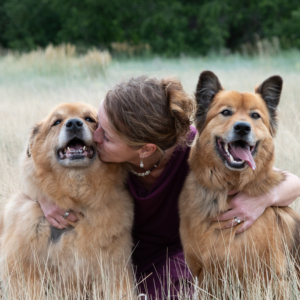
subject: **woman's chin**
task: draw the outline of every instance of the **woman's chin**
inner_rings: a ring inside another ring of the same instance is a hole
[[[110,157],[110,156],[105,154],[105,153],[98,151],[98,155],[99,159],[103,162],[110,163],[122,163],[127,161],[125,160],[120,160],[120,159],[118,156],[117,158],[114,156]]]
[[[100,160],[104,162],[108,162],[109,161],[105,160],[105,155],[102,155],[104,154],[98,151],[98,156]]]
[[[112,162],[116,162],[114,161],[113,160],[108,158],[105,154],[98,152],[98,156],[101,161],[104,162],[108,163]]]

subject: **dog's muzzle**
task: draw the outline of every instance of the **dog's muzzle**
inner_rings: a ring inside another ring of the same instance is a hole
[[[94,158],[96,153],[93,140],[92,135],[87,125],[79,119],[69,119],[62,128],[59,137],[59,144],[56,151],[56,155],[58,160],[62,165],[67,166],[83,166],[90,163],[90,161]]]
[[[256,140],[254,134],[251,130],[251,125],[247,122],[240,121],[235,123],[230,131],[227,136],[223,139],[219,137],[216,140],[216,147],[218,151],[220,156],[223,160],[228,168],[235,170],[240,170],[245,169],[247,165],[255,171],[256,165],[254,159],[257,149],[258,142]]]

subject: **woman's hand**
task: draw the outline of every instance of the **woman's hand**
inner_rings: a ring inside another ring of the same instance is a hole
[[[229,210],[226,212],[218,216],[217,219],[219,221],[223,221],[230,220],[226,225],[222,227],[222,229],[229,228],[238,224],[240,224],[233,218],[236,218],[242,222],[243,222],[236,234],[238,234],[244,231],[250,227],[265,210],[268,207],[272,205],[272,198],[270,193],[257,197],[251,197],[243,192],[238,192],[231,200],[229,203]],[[227,194],[237,193],[232,191]]]
[[[277,186],[273,188],[270,192],[260,196],[256,197],[251,197],[243,192],[238,192],[231,200],[229,204],[229,210],[226,212],[218,216],[214,221],[229,221],[223,228],[223,229],[231,227],[240,224],[233,218],[236,218],[242,222],[243,222],[241,226],[235,234],[238,234],[244,231],[250,227],[264,211],[267,207],[272,206],[287,206],[293,202],[296,198],[300,196],[300,179],[295,175],[288,172],[284,172],[286,176],[286,180],[281,183]],[[232,195],[236,193],[236,191],[230,191],[227,195]],[[281,171],[275,168],[274,169],[275,172]]]
[[[61,229],[65,228],[69,226],[69,223],[65,220],[67,219],[72,222],[76,222],[78,220],[75,214],[71,210],[70,212],[66,219],[63,217],[66,212],[66,211],[61,209],[54,204],[51,200],[45,198],[45,197],[41,197],[43,198],[37,199],[46,218],[49,222],[50,224],[59,229]]]

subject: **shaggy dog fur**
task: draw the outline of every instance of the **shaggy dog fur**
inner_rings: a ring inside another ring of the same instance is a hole
[[[18,291],[24,283],[31,299],[42,299],[46,288],[53,287],[57,294],[69,299],[93,298],[93,285],[97,292],[94,297],[108,299],[113,294],[117,300],[129,292],[133,286],[133,281],[130,263],[131,247],[131,231],[133,219],[133,202],[124,187],[126,172],[120,164],[104,163],[99,160],[93,138],[93,133],[96,128],[97,112],[85,103],[62,104],[55,108],[47,118],[35,126],[30,137],[27,153],[22,160],[22,179],[24,188],[8,201],[1,219],[1,276],[12,298],[17,299]],[[78,212],[79,221],[64,230],[56,229],[48,223],[38,203],[33,200],[45,196],[52,198],[57,206]]]
[[[209,277],[216,280],[221,285],[225,282],[228,269],[243,282],[245,271],[248,279],[258,274],[262,278],[268,279],[272,274],[277,276],[278,280],[285,282],[285,277],[288,273],[287,257],[289,252],[298,262],[298,256],[300,219],[297,213],[288,207],[269,207],[264,212],[250,228],[241,234],[235,234],[242,224],[238,224],[232,228],[220,230],[227,222],[210,222],[218,214],[227,210],[227,204],[231,197],[227,195],[228,191],[233,190],[244,191],[250,196],[258,196],[268,192],[285,179],[284,173],[273,171],[274,155],[274,149],[273,138],[276,132],[276,110],[279,102],[282,86],[282,79],[278,76],[273,76],[266,80],[256,89],[255,93],[240,93],[236,91],[224,91],[216,75],[208,70],[200,74],[196,95],[196,99],[198,107],[196,114],[196,125],[198,134],[192,147],[189,159],[191,171],[185,183],[179,202],[181,223],[180,232],[186,259],[192,273],[203,287],[207,284],[204,279]]]

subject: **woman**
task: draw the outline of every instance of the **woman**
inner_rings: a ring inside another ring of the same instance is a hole
[[[191,99],[183,90],[179,81],[175,79],[158,79],[141,76],[117,85],[108,92],[99,109],[99,125],[94,135],[100,159],[106,162],[127,162],[130,166],[131,171],[128,178],[128,188],[135,201],[135,218],[133,230],[135,245],[132,257],[136,268],[137,281],[147,278],[139,285],[141,292],[147,292],[154,299],[163,299],[168,295],[167,286],[171,286],[169,293],[175,295],[189,285],[184,280],[191,281],[185,263],[179,236],[179,220],[177,204],[179,195],[189,168],[187,162],[189,150],[185,143],[192,141],[196,133],[195,129],[189,125],[193,109],[193,103]],[[233,226],[232,219],[237,217],[244,222],[240,232],[247,229],[263,212],[267,206],[286,206],[295,200],[300,194],[300,181],[297,176],[287,173],[287,180],[273,189],[271,193],[254,198],[240,192],[232,199],[229,210],[217,218],[221,220],[228,220],[228,227]],[[46,217],[51,224],[59,229],[68,225],[64,217],[72,221],[77,221],[76,215],[72,212],[68,213],[56,207],[47,199],[40,199],[40,203]]]

